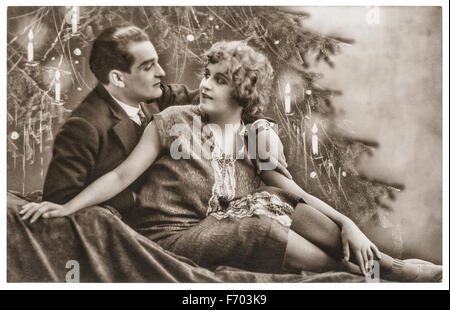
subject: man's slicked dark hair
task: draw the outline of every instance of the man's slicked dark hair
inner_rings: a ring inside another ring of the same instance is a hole
[[[108,76],[111,70],[119,70],[123,72],[130,73],[130,69],[134,62],[134,57],[128,51],[128,44],[134,42],[150,41],[148,36],[143,30],[136,26],[129,24],[124,25],[120,25],[107,28],[94,40],[89,59],[90,69],[98,80],[105,85],[109,84],[109,80]]]

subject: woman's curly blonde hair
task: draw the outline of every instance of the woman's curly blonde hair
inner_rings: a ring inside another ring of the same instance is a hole
[[[242,118],[245,120],[252,120],[264,110],[268,102],[272,84],[273,74],[273,69],[269,61],[266,56],[258,52],[243,41],[223,41],[214,44],[204,55],[205,66],[209,63],[214,64],[225,61],[228,65],[227,73],[234,86],[231,97],[243,107],[243,114]]]

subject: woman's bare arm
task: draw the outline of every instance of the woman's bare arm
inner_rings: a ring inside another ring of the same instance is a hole
[[[351,220],[344,215],[340,213],[323,201],[316,197],[304,191],[301,187],[296,184],[294,180],[289,179],[280,173],[276,171],[272,170],[267,170],[262,172],[262,177],[265,184],[271,186],[277,187],[285,190],[303,198],[307,204],[316,209],[320,211],[331,219],[340,226],[342,226],[344,222]]]
[[[48,202],[39,203],[31,203],[24,206],[21,212],[23,220],[32,216],[31,223],[41,216],[46,217],[54,217],[68,215],[86,207],[96,205],[113,197],[125,189],[143,173],[146,169],[150,167],[157,157],[160,151],[160,139],[154,123],[152,122],[147,127],[138,143],[126,160],[113,170],[107,173],[92,183],[70,201],[63,205],[60,205]]]
[[[350,250],[351,248],[362,273],[368,272],[368,265],[370,260],[373,260],[375,254],[381,260],[381,255],[378,249],[359,229],[353,222],[351,219],[340,213],[326,203],[306,192],[292,180],[278,172],[273,170],[267,170],[262,172],[262,178],[266,185],[277,187],[302,197],[307,203],[309,205],[327,216],[337,224],[341,229],[341,239],[343,248],[344,258],[348,261],[350,257]]]

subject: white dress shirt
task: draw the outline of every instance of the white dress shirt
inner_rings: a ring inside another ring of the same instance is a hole
[[[126,104],[120,101],[116,98],[110,94],[111,96],[119,105],[126,113],[129,117],[129,118],[140,126],[142,125],[141,121],[139,117],[138,113],[141,109],[141,107],[134,107]]]

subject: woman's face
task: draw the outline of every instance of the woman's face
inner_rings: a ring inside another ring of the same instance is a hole
[[[232,114],[242,108],[232,99],[231,94],[233,89],[231,81],[226,73],[227,69],[227,66],[225,62],[220,62],[216,64],[209,64],[205,67],[204,76],[200,84],[200,107],[205,113],[211,116],[217,115],[218,116],[224,116]]]

